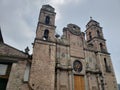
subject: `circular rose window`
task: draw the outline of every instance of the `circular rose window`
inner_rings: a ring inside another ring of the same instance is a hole
[[[79,60],[75,60],[73,64],[73,68],[75,72],[81,72],[82,70],[82,64]]]

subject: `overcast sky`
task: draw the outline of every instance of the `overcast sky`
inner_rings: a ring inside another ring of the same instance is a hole
[[[117,79],[118,83],[120,83],[120,36],[120,0],[0,0],[0,24],[3,36],[5,43],[9,44],[10,45],[19,49],[20,50],[24,50],[28,45],[31,49],[32,47],[31,43],[33,43],[35,35],[38,19],[40,8],[41,8],[43,4],[48,4],[52,5],[55,9],[57,14],[56,15],[56,27],[57,25],[56,31],[57,33],[62,34],[62,28],[66,26],[67,24],[72,23],[77,25],[81,27],[81,31],[85,32],[85,26],[90,19],[91,15],[92,16],[94,20],[98,21],[103,29],[103,31],[105,39],[107,39],[106,43],[107,43],[108,50],[111,54],[111,56]],[[31,51],[32,53],[32,48]]]

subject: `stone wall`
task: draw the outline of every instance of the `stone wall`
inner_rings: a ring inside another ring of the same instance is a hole
[[[20,61],[17,63],[13,63],[12,66],[9,78],[6,90],[29,90],[28,86],[29,85],[24,82],[24,74],[26,66],[26,63],[28,62],[24,61]]]
[[[33,57],[31,69],[30,74],[30,82],[29,82],[32,89],[37,90],[54,90],[55,80],[55,48],[54,43],[46,43],[41,41],[37,43],[35,43]]]

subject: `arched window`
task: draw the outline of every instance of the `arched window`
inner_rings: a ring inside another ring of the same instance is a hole
[[[105,57],[104,60],[104,61],[106,72],[111,72],[111,69]]]
[[[92,37],[91,32],[89,32],[89,38],[91,41]]]
[[[105,57],[104,60],[105,66],[107,66],[107,62]]]
[[[98,37],[100,37],[100,33],[98,29],[97,32]]]
[[[103,50],[103,45],[104,44],[100,43],[100,49]]]
[[[48,39],[49,35],[49,30],[46,29],[44,32],[44,35],[43,37],[46,41]]]
[[[106,58],[104,58],[104,62],[106,70],[107,71],[108,71],[108,67],[107,63]]]
[[[48,16],[46,16],[45,20],[45,24],[49,24],[50,22],[50,17]]]

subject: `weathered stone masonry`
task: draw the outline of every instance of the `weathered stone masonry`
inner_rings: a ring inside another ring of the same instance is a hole
[[[117,90],[117,84],[113,67],[111,59],[110,54],[107,49],[106,42],[106,40],[103,35],[102,28],[99,23],[91,18],[89,22],[87,23],[85,32],[82,32],[80,27],[74,24],[69,24],[65,27],[63,29],[63,34],[60,38],[59,35],[55,35],[55,28],[56,30],[55,21],[55,14],[56,16],[55,10],[52,6],[48,5],[43,5],[40,11],[37,27],[36,32],[36,36],[34,40],[33,47],[33,51],[32,55],[27,54],[29,50],[30,49],[26,48],[25,52],[23,52],[12,47],[4,43],[1,32],[0,33],[0,63],[1,67],[5,67],[9,66],[8,70],[9,74],[6,74],[2,72],[0,74],[4,74],[5,75],[0,75],[0,83],[5,85],[3,87],[0,86],[0,88],[6,88],[6,90]]]

